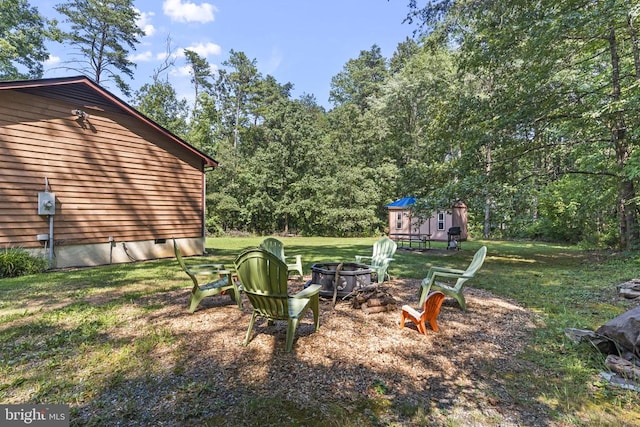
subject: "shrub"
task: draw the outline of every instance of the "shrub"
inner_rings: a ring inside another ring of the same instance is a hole
[[[11,277],[15,277],[42,272],[47,268],[48,264],[47,260],[43,257],[31,255],[27,250],[20,248],[7,248],[0,251],[0,278]]]

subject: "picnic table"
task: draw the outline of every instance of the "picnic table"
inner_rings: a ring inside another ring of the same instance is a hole
[[[409,248],[413,248],[414,246],[421,249],[425,249],[430,248],[430,238],[431,234],[417,233],[390,233],[389,236],[391,239],[398,243],[400,247],[404,247],[407,243]]]

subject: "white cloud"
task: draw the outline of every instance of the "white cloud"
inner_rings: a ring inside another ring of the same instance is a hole
[[[155,32],[155,27],[151,23],[151,18],[156,14],[153,12],[142,12],[136,9],[139,15],[138,21],[136,22],[137,26],[143,30],[146,36],[152,36]]]
[[[276,48],[274,48],[271,53],[271,55],[268,60],[267,65],[268,73],[272,73],[276,71],[282,62],[283,59],[282,54],[280,50]]]
[[[179,59],[185,57],[184,51],[188,49],[196,53],[201,57],[207,59],[211,55],[219,55],[223,52],[220,46],[214,43],[210,42],[205,43],[200,43],[191,45],[184,48],[180,48],[175,51],[175,58]],[[163,59],[167,56],[164,53],[162,57],[159,53],[158,58],[159,59]]]
[[[160,61],[164,61],[166,59],[170,56],[170,54],[166,52],[164,52],[156,54],[156,60]],[[171,54],[171,55],[173,59],[177,58],[179,55],[175,53]]]
[[[216,7],[209,3],[205,3],[197,4],[189,1],[177,0],[165,0],[163,3],[163,12],[174,21],[181,22],[196,22],[205,23],[214,21],[214,13],[218,11]]]
[[[220,55],[222,51],[221,46],[211,42],[205,43],[199,43],[185,48],[195,52],[202,57],[206,58],[210,55]],[[183,51],[181,55],[184,55]]]
[[[181,67],[175,67],[170,71],[170,75],[176,77],[190,77],[191,75],[191,68],[189,65],[185,65]],[[210,71],[213,76],[217,73],[218,69],[217,65],[214,64],[210,64]]]
[[[205,43],[200,43],[191,45],[185,48],[177,49],[174,54],[176,59],[180,59],[185,58],[184,50],[187,49],[195,52],[200,56],[206,59],[209,55],[220,55],[222,51],[220,46],[211,42],[207,42]],[[191,77],[191,68],[187,63],[183,66],[177,66],[171,69],[170,75],[174,77]],[[216,64],[209,64],[212,76],[216,74],[219,68]],[[158,60],[162,60],[166,57],[166,53],[156,55]]]
[[[173,68],[170,74],[173,76],[183,77],[188,76],[190,76],[190,72],[191,68],[187,65],[185,65],[185,66]]]
[[[151,51],[145,51],[129,57],[129,61],[130,60],[134,62],[142,62],[149,61],[153,59],[153,55]]]
[[[55,65],[61,62],[61,58],[57,56],[53,55],[49,55],[48,59],[44,61],[44,65],[47,66]]]

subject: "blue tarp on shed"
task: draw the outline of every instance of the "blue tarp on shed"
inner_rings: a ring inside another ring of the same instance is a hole
[[[412,205],[416,203],[416,198],[412,197],[405,197],[403,198],[398,200],[387,205],[385,206],[388,207],[395,207],[400,208],[407,207]]]

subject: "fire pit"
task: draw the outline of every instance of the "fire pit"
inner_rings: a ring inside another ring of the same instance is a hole
[[[310,283],[320,284],[323,287],[320,291],[320,296],[327,297],[333,297],[336,275],[336,270],[339,265],[343,265],[338,273],[337,296],[344,297],[353,291],[364,287],[371,284],[371,275],[372,271],[367,265],[363,264],[348,262],[343,263],[335,262],[329,262],[327,263],[319,263],[313,264],[311,268],[312,274],[312,279]]]

